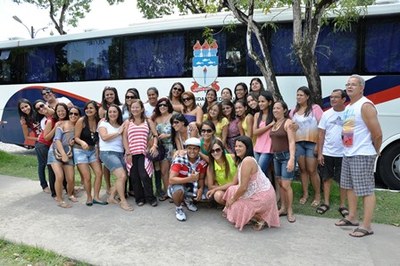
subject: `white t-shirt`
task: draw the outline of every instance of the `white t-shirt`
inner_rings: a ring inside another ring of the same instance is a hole
[[[319,123],[318,128],[324,130],[325,130],[325,138],[322,152],[324,156],[325,155],[335,157],[343,157],[343,146],[341,137],[344,117],[344,110],[339,112],[332,108],[324,112]]]
[[[155,110],[155,106],[151,106],[150,103],[149,104],[148,102],[144,104],[145,113],[146,117],[150,118],[153,114],[154,108]]]
[[[99,135],[99,147],[100,151],[107,151],[124,152],[124,149],[122,139],[122,135],[119,135],[111,140],[105,141]],[[103,127],[107,130],[107,134],[117,133],[119,129],[119,127],[117,128],[113,127],[109,122],[103,120],[98,124],[98,129],[102,127]]]

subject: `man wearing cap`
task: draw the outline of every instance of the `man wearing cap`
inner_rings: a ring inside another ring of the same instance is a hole
[[[186,221],[186,216],[182,208],[182,203],[185,202],[186,207],[191,211],[197,211],[197,207],[195,206],[190,198],[194,195],[196,200],[200,200],[202,196],[204,188],[204,181],[207,164],[199,155],[201,142],[198,138],[190,138],[185,141],[186,153],[184,156],[179,155],[174,159],[170,168],[170,173],[168,195],[172,198],[176,208],[176,218],[180,221]]]
[[[59,103],[65,103],[70,109],[73,105],[72,103],[68,98],[64,97],[56,98],[54,93],[52,89],[50,88],[43,88],[42,90],[42,94],[43,98],[49,106],[53,109],[55,109],[56,105]]]

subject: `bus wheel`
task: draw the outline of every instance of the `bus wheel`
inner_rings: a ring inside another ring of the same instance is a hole
[[[386,149],[384,150],[379,159],[378,164],[378,170],[379,176],[386,185],[391,189],[400,190],[400,143],[396,143],[391,145]]]

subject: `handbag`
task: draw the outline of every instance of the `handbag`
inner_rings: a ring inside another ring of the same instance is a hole
[[[56,145],[53,145],[53,150],[55,158],[59,161],[62,162],[62,156],[61,152],[57,149]],[[68,152],[67,150],[66,155],[67,155],[69,159],[71,159],[73,155],[71,146],[69,144],[68,148]]]
[[[150,148],[152,147],[152,144],[150,145],[148,145],[147,154],[146,152],[146,157],[151,161],[162,161],[165,157],[165,150],[164,146],[160,143],[158,145],[157,151],[158,151],[157,155],[155,152],[154,154],[150,152]],[[148,143],[152,143],[153,142],[151,141]]]

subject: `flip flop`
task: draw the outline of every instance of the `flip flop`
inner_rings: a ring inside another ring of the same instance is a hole
[[[294,215],[288,215],[287,218],[288,222],[291,223],[295,223],[296,221],[296,219]]]
[[[349,210],[345,207],[340,207],[338,210],[338,211],[343,217],[344,218],[349,215]]]
[[[62,201],[58,203],[57,206],[61,207],[62,208],[71,208],[72,206],[64,201]]]
[[[122,209],[126,211],[132,211],[134,210],[133,207],[126,202],[127,203],[121,203],[119,204]]]
[[[322,215],[323,214],[329,210],[330,208],[330,206],[326,204],[321,204],[316,210],[317,213]]]
[[[300,198],[299,202],[302,206],[303,205],[307,202],[308,198],[309,197],[303,197],[301,198]]]
[[[68,198],[70,201],[75,203],[79,201],[78,200],[74,195],[70,196]]]
[[[255,225],[254,223],[253,228],[256,231],[260,231],[264,229],[266,225],[266,222],[264,221],[255,221]]]
[[[98,200],[93,199],[93,204],[106,205],[108,205],[108,202],[100,201],[96,201]]]
[[[345,218],[340,219],[342,220],[338,220],[340,221],[334,224],[337,226],[359,226],[359,223],[357,222],[354,223],[349,220]]]
[[[373,231],[369,231],[365,229],[358,227],[352,232],[348,234],[353,237],[358,237],[358,238],[374,234],[374,232]]]

